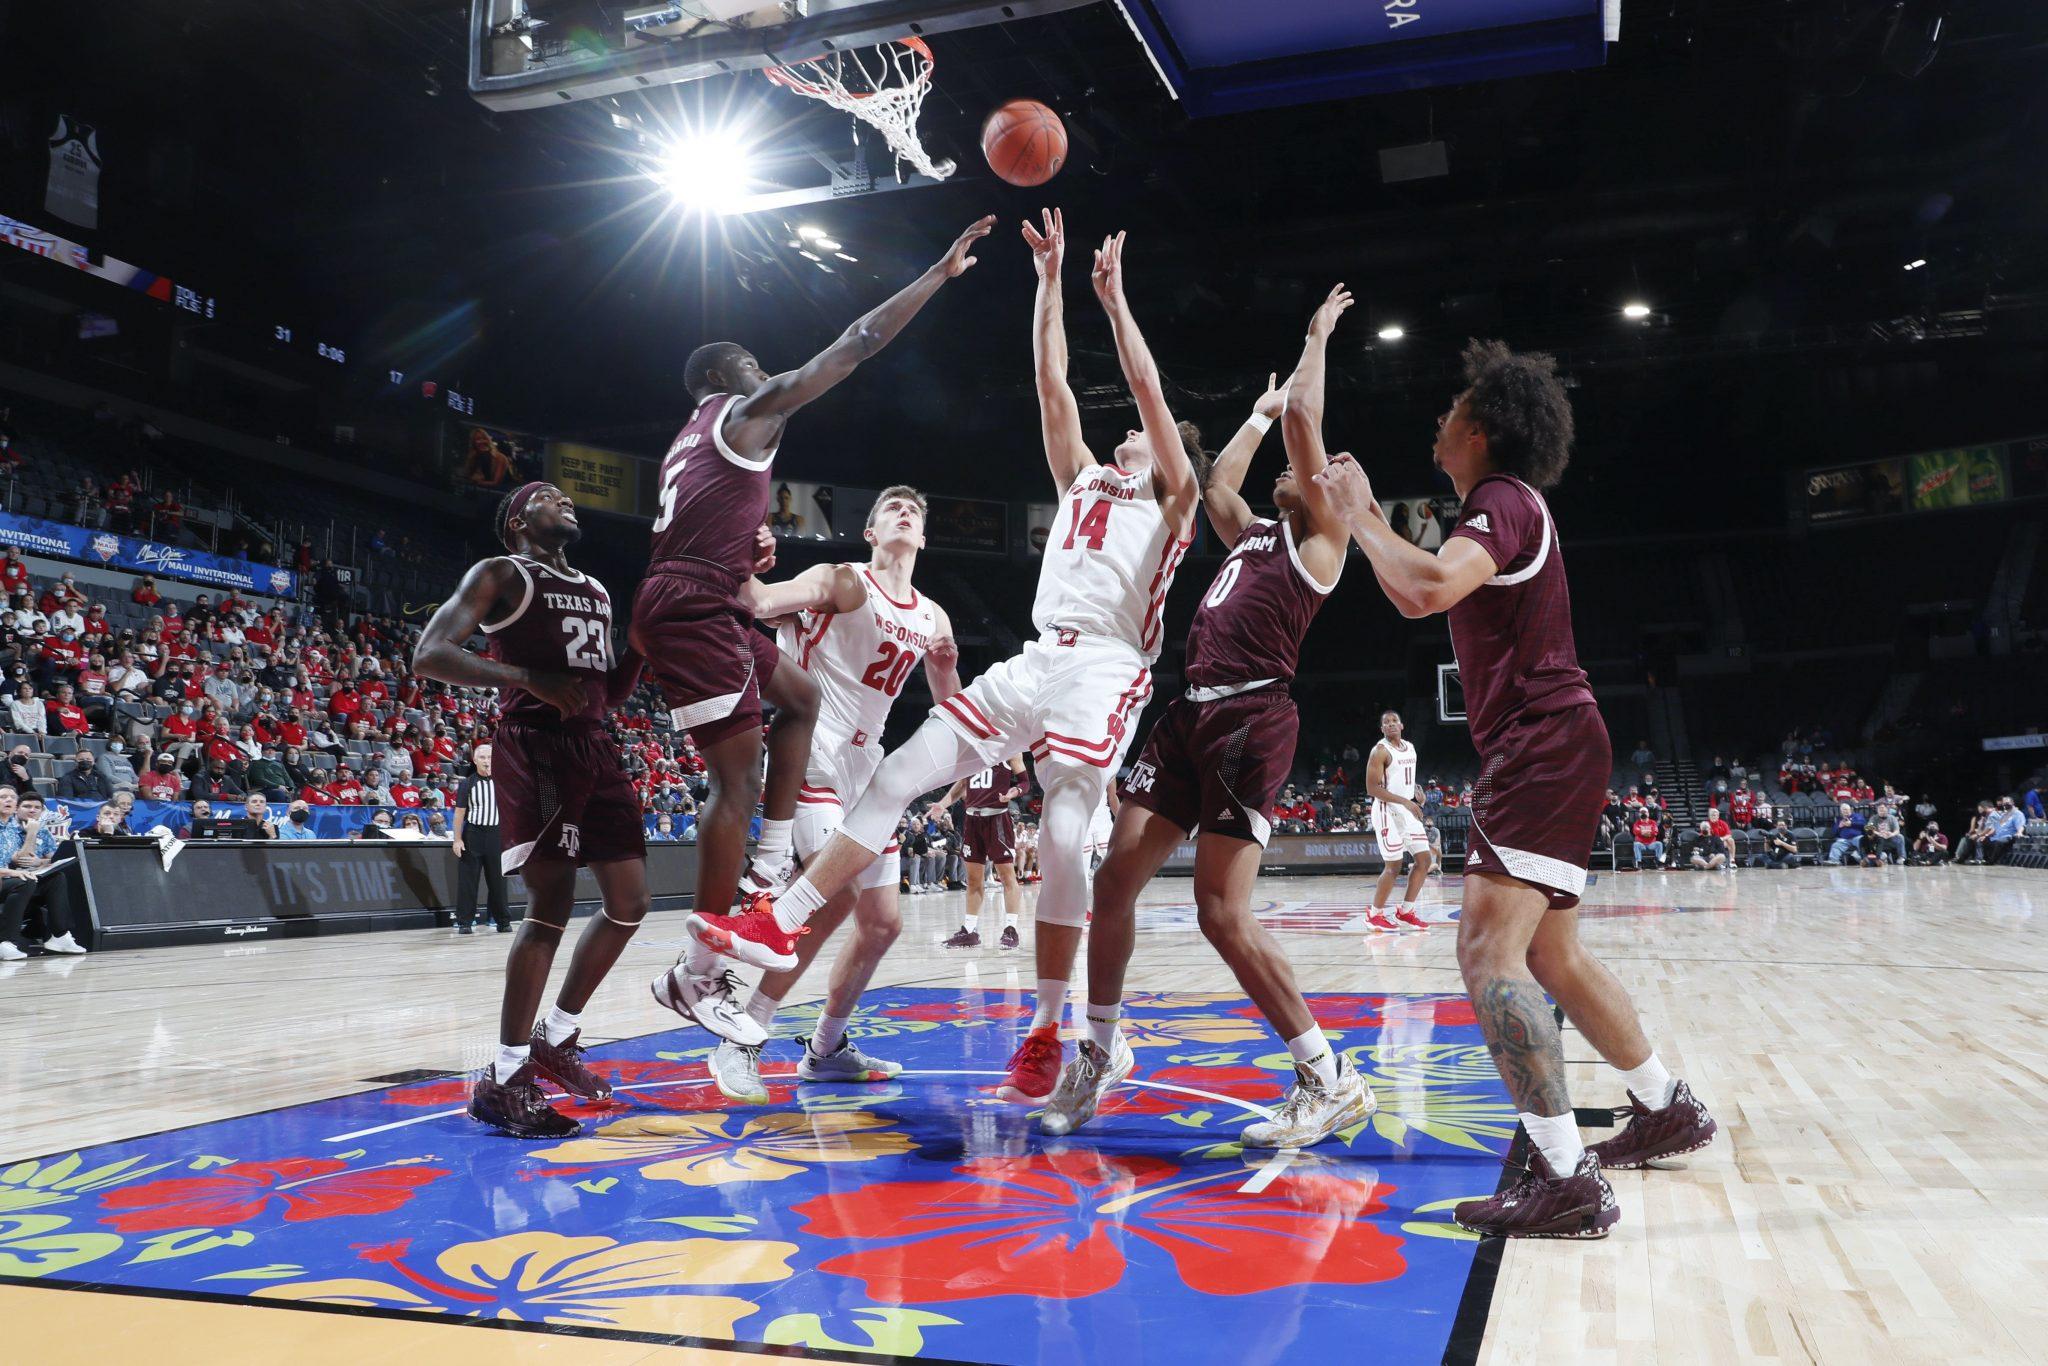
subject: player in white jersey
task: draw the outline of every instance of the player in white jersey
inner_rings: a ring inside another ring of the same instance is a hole
[[[925,537],[927,509],[923,495],[907,485],[883,490],[871,510],[864,536],[874,548],[868,564],[820,564],[778,584],[751,581],[740,590],[740,603],[762,620],[780,620],[778,647],[816,683],[820,708],[791,834],[797,858],[807,863],[823,849],[867,787],[882,758],[881,735],[893,703],[921,659],[934,697],[943,701],[959,691],[958,655],[948,614],[913,587],[912,577]],[[877,965],[900,932],[899,850],[893,838],[821,909],[795,947],[794,966],[764,975],[745,1008],[765,1036],[778,1007],[849,912],[856,931],[836,959],[817,1029],[806,1041],[797,1074],[805,1081],[860,1082],[888,1080],[901,1065],[867,1056],[846,1034],[846,1026]],[[761,1046],[725,1038],[710,1059],[710,1074],[721,1091],[736,1101],[762,1105],[768,1097],[758,1075]]]
[[[727,953],[740,938],[751,956],[794,955],[798,934],[811,915],[880,853],[912,799],[1029,747],[1043,792],[1036,950],[1039,966],[1073,963],[1087,915],[1087,830],[1132,737],[1137,715],[1152,691],[1150,667],[1161,646],[1165,593],[1191,539],[1200,490],[1194,432],[1171,417],[1158,371],[1123,294],[1121,233],[1105,241],[1094,257],[1093,285],[1113,327],[1119,358],[1141,418],[1107,464],[1098,463],[1084,441],[1077,404],[1066,378],[1067,352],[1059,276],[1064,250],[1063,221],[1047,211],[1042,228],[1023,227],[1039,275],[1033,345],[1043,436],[1061,506],[1043,556],[1033,619],[1042,635],[938,706],[917,734],[887,757],[833,841],[779,898],[758,897],[743,915],[716,925],[694,914],[689,925],[700,941]],[[1040,976],[1033,1029],[1012,1060],[1004,1097],[1036,1105],[1049,1095],[1059,1071],[1066,984],[1064,969],[1057,978]]]
[[[1389,708],[1380,718],[1382,737],[1368,757],[1366,787],[1373,800],[1373,826],[1384,866],[1377,883],[1368,922],[1377,931],[1426,930],[1428,926],[1415,909],[1434,861],[1421,808],[1415,799],[1417,763],[1416,747],[1405,741],[1403,723],[1398,713]],[[1412,860],[1404,900],[1396,905],[1391,917],[1385,909],[1405,860]]]

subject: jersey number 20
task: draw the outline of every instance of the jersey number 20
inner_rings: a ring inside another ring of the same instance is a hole
[[[884,640],[880,646],[880,655],[863,672],[862,683],[893,698],[900,692],[917,660],[916,652]]]

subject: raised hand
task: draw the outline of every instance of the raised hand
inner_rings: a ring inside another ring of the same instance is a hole
[[[971,254],[973,243],[989,234],[996,222],[995,215],[986,215],[972,224],[962,232],[938,264],[949,279],[958,277],[975,264],[977,258]]]
[[[1091,279],[1096,294],[1106,309],[1114,310],[1123,305],[1122,252],[1126,233],[1120,231],[1112,236],[1105,238],[1102,247],[1095,251]]]
[[[1333,288],[1312,317],[1309,330],[1311,336],[1316,336],[1326,339],[1330,336],[1342,314],[1353,306],[1354,299],[1341,281]]]
[[[1344,522],[1356,524],[1372,517],[1376,502],[1369,480],[1354,458],[1348,453],[1339,453],[1332,456],[1325,468],[1314,476],[1315,483],[1321,488],[1330,507]]]
[[[1043,230],[1026,220],[1022,225],[1022,234],[1033,255],[1035,268],[1041,278],[1057,280],[1063,262],[1065,241],[1064,234],[1063,211],[1058,209],[1041,209]]]
[[[1254,413],[1272,420],[1278,419],[1284,410],[1289,386],[1293,380],[1291,374],[1289,381],[1284,383],[1276,383],[1277,373],[1269,373],[1269,380],[1265,391],[1254,404]]]
[[[956,640],[950,636],[942,636],[931,641],[927,651],[927,660],[943,669],[957,669],[960,655]]]

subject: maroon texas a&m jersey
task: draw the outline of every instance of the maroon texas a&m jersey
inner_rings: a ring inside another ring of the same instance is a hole
[[[605,711],[608,678],[615,664],[611,602],[607,590],[596,579],[574,570],[562,574],[527,556],[514,554],[506,557],[520,574],[519,602],[515,610],[501,621],[483,623],[488,657],[525,669],[576,674],[586,683],[586,706],[576,717],[564,718],[552,705],[520,688],[500,689],[499,719],[536,726],[559,726],[568,721],[597,723]]]
[[[994,813],[1007,811],[1007,802],[1012,794],[1022,787],[1022,780],[1005,765],[996,765],[969,776],[963,797],[964,808],[970,813]]]
[[[1493,473],[1469,490],[1452,536],[1473,540],[1489,553],[1498,572],[1447,612],[1475,745],[1482,755],[1490,753],[1503,731],[1523,717],[1548,715],[1595,701],[1577,657],[1562,552],[1546,502],[1533,488],[1510,476]]]
[[[772,448],[757,460],[744,459],[728,446],[721,429],[738,396],[720,393],[704,400],[674,440],[661,465],[659,489],[660,511],[654,524],[650,563],[687,559],[711,565],[732,576],[735,588],[749,574],[754,558],[754,537],[765,518],[770,500],[771,470],[776,452]]]
[[[1187,639],[1185,676],[1191,687],[1210,688],[1292,678],[1296,670],[1301,642],[1335,583],[1324,585],[1312,578],[1301,561],[1286,517],[1277,521],[1254,520],[1247,525],[1199,605]]]

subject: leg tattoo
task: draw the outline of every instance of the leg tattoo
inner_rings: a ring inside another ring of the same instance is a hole
[[[1570,1105],[1563,1067],[1561,1034],[1541,987],[1531,978],[1492,978],[1473,985],[1471,998],[1490,1053],[1520,1112],[1549,1116],[1569,1112]]]

